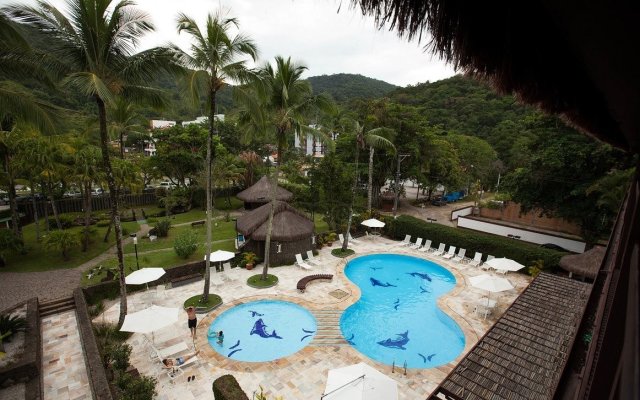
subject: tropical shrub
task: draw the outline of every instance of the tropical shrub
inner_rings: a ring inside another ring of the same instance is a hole
[[[171,226],[171,221],[168,219],[162,219],[155,224],[153,230],[154,228],[156,236],[161,237],[167,237]]]
[[[15,235],[13,231],[8,229],[0,229],[0,267],[5,266],[4,253],[7,251],[22,251],[24,247],[24,243],[19,237]]]
[[[198,235],[194,232],[189,230],[185,231],[178,236],[174,242],[174,249],[177,255],[182,258],[186,259],[193,254],[197,250],[198,246]]]
[[[26,319],[18,316],[0,315],[0,354],[1,356],[4,352],[3,342],[9,341],[12,335],[19,331],[24,331],[26,328]]]
[[[157,381],[155,378],[147,376],[134,377],[127,373],[118,373],[116,379],[116,387],[120,390],[119,400],[153,400],[157,395],[156,387]]]
[[[66,229],[70,228],[75,225],[75,217],[71,215],[62,214],[58,216],[58,219],[62,228],[62,229]],[[49,229],[53,230],[57,229],[57,224],[55,218],[48,218],[47,222],[49,227]]]
[[[434,246],[443,243],[466,249],[468,255],[472,255],[477,251],[497,257],[506,257],[514,260],[528,267],[534,265],[539,259],[546,268],[556,268],[561,257],[568,253],[540,247],[534,244],[494,235],[469,230],[430,223],[410,216],[402,215],[396,219],[390,218],[385,218],[385,232],[391,237],[397,240],[403,239],[406,234],[431,240]]]
[[[49,249],[57,250],[61,251],[62,255],[65,260],[68,260],[69,258],[68,254],[71,249],[80,245],[80,240],[77,233],[73,233],[68,231],[54,231],[49,234],[44,240],[44,248]]]
[[[249,400],[245,393],[239,385],[237,381],[234,376],[228,374],[222,376],[213,381],[212,388],[215,400]]]

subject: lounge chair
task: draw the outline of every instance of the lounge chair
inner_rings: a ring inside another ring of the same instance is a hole
[[[446,244],[442,243],[440,243],[439,248],[435,251],[433,253],[434,256],[440,256],[444,254],[445,252],[445,250]]]
[[[300,267],[301,268],[308,270],[312,270],[313,268],[314,267],[310,265],[303,261],[301,254],[297,254],[295,255],[296,261],[296,265]]]
[[[345,239],[343,234],[340,234],[338,235],[339,239],[339,246],[342,246],[344,242]],[[356,244],[351,241],[350,239],[349,242],[348,246],[353,243],[354,244]]]
[[[491,268],[491,266],[486,263],[486,262],[490,261],[490,260],[495,258],[494,256],[490,255],[488,255],[486,261],[481,266],[482,269],[485,270],[490,270]]]
[[[174,345],[165,348],[159,349],[155,347],[154,343],[145,336],[150,347],[151,347],[151,351],[149,356],[151,360],[155,359],[162,360],[162,359],[171,358],[176,355],[187,351],[188,349],[187,345],[183,342],[180,342]]]
[[[214,285],[215,286],[219,286],[224,284],[223,279],[221,275],[221,273],[217,272],[215,267],[211,267],[209,268],[210,274],[210,283]]]
[[[465,259],[466,249],[464,249],[460,248],[457,255],[451,260],[454,262],[460,263]]]
[[[422,246],[423,238],[418,237],[415,243],[408,246],[410,248],[414,249],[418,249]]]
[[[313,254],[314,253],[310,250],[309,249],[306,253],[308,258],[307,257],[307,262],[317,266],[320,266],[321,264],[315,257]]]
[[[469,262],[469,265],[475,267],[479,267],[482,262],[481,257],[482,259],[482,253],[478,252],[476,252],[473,260]]]
[[[227,281],[231,281],[234,280],[234,279],[231,273],[231,264],[230,262],[226,262],[222,264],[222,279]]]
[[[399,243],[399,246],[407,246],[411,244],[411,235],[406,235],[403,241]]]
[[[450,246],[448,252],[442,256],[445,259],[452,259],[455,255],[456,247],[454,246]]]
[[[419,250],[417,251],[426,252],[431,250],[431,245],[432,241],[430,240],[426,240],[423,246],[417,249]]]
[[[482,298],[480,302],[476,304],[474,311],[478,316],[483,315],[485,320],[490,313],[495,309],[497,303],[496,300],[486,298]]]
[[[167,374],[172,384],[174,379],[179,377],[184,374],[184,369],[189,366],[193,364],[199,364],[198,356],[194,355],[191,357],[186,359],[184,363],[178,366],[174,366],[168,370]],[[162,359],[160,359],[161,364],[162,363]]]
[[[350,233],[348,234],[349,240],[349,241],[354,243],[357,244],[361,243],[361,241],[357,239],[355,239]]]

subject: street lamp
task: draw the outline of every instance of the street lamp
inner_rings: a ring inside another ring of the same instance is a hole
[[[131,235],[133,238],[134,250],[135,248],[136,264],[137,270],[139,270],[138,252],[137,249],[138,239],[136,234],[135,233]]]

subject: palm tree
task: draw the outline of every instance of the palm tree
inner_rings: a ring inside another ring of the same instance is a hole
[[[79,185],[81,189],[84,214],[84,226],[82,242],[82,252],[87,251],[89,244],[89,239],[91,221],[92,203],[91,191],[93,182],[99,181],[101,176],[101,172],[98,167],[100,159],[100,148],[84,143],[79,150],[74,155],[73,174],[76,181]]]
[[[213,136],[217,134],[215,126],[216,100],[217,93],[231,80],[244,81],[250,75],[243,58],[249,57],[256,61],[258,54],[257,47],[251,39],[241,34],[231,36],[230,29],[240,27],[236,18],[226,18],[219,12],[207,16],[205,30],[201,31],[193,19],[184,14],[180,14],[178,18],[178,32],[186,32],[194,41],[188,54],[173,46],[184,66],[192,70],[188,80],[193,99],[200,99],[200,93],[204,90],[208,100],[209,118],[209,133],[207,141],[206,166],[206,230],[207,234],[206,241],[205,276],[202,300],[205,304],[208,300],[210,264],[209,255],[212,249],[212,167],[212,148]]]
[[[111,119],[110,117],[109,129],[112,136],[117,138],[119,142],[120,152],[120,158],[124,158],[124,137],[133,133],[143,134],[145,130],[143,126],[140,123],[140,117],[136,112],[134,104],[122,97],[118,97],[113,106],[109,108]]]
[[[77,90],[93,100],[97,106],[103,169],[109,189],[112,219],[115,227],[120,286],[120,311],[118,326],[122,326],[127,310],[127,304],[118,195],[110,159],[107,112],[107,105],[113,105],[118,95],[137,101],[145,101],[154,106],[163,105],[161,91],[144,86],[146,82],[151,82],[158,72],[165,70],[175,71],[170,50],[159,48],[154,48],[135,54],[135,48],[143,35],[155,29],[146,15],[133,8],[133,2],[128,0],[68,0],[65,13],[43,1],[39,1],[36,7],[12,6],[7,9],[14,21],[30,25],[41,33],[41,40],[46,44],[48,52],[61,63],[59,72],[64,78],[62,83]]]
[[[368,210],[371,211],[371,192],[372,180],[373,158],[373,148],[386,148],[395,150],[395,146],[387,139],[380,134],[388,135],[394,131],[387,128],[375,128],[365,132],[364,125],[361,125],[357,120],[354,124],[354,130],[356,138],[355,166],[356,172],[352,189],[352,196],[346,229],[342,246],[342,250],[346,251],[348,247],[349,235],[352,221],[354,200],[355,200],[358,180],[359,151],[368,145],[370,149],[369,163],[368,202]]]
[[[265,242],[265,255],[262,279],[266,279],[270,262],[270,246],[275,204],[275,196],[278,183],[280,167],[283,162],[283,151],[288,139],[297,132],[306,134],[310,133],[329,143],[328,138],[319,130],[311,128],[305,124],[305,115],[313,109],[318,108],[325,111],[333,110],[333,105],[326,96],[313,96],[310,84],[300,77],[308,67],[277,55],[275,59],[275,69],[268,63],[262,67],[258,73],[258,79],[248,86],[238,89],[235,93],[236,98],[242,103],[242,109],[239,116],[239,122],[249,131],[256,135],[262,135],[276,140],[277,154],[277,163],[272,179],[270,201],[270,209]]]

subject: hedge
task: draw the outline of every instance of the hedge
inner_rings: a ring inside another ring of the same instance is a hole
[[[212,385],[213,392],[215,400],[249,400],[247,396],[240,386],[236,379],[231,375],[227,374],[220,377],[215,380]]]
[[[545,269],[558,267],[560,258],[568,253],[540,247],[526,242],[480,232],[430,223],[414,217],[403,215],[394,220],[390,218],[386,219],[386,232],[388,236],[401,241],[408,233],[414,239],[419,237],[433,241],[431,247],[437,247],[440,242],[466,249],[466,257],[472,257],[477,250],[485,255],[492,255],[496,257],[506,257],[514,260],[528,267],[538,260],[543,260]]]

